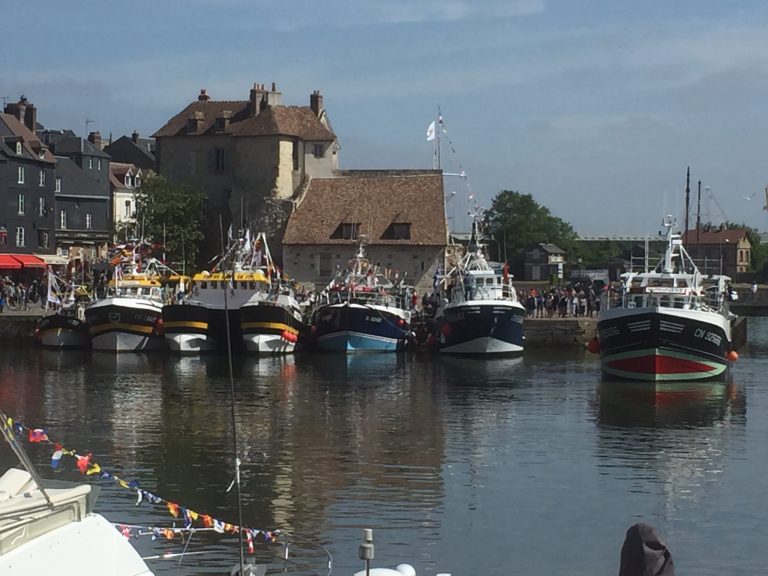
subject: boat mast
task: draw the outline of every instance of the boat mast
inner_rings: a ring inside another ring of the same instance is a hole
[[[690,193],[690,167],[688,167],[687,172],[685,196],[685,233],[687,234],[689,226],[689,215]]]
[[[233,436],[233,453],[235,461],[235,475],[232,483],[236,489],[238,513],[239,561],[239,574],[244,576],[244,568],[245,564],[243,546],[243,529],[242,502],[240,476],[240,461],[238,453],[238,444],[235,403],[232,350],[228,301],[229,286],[227,286],[226,269],[226,260],[222,269],[224,287],[224,304],[228,365],[230,386],[231,421]],[[224,253],[224,236],[222,215],[219,216],[221,247]],[[233,265],[231,280],[234,284],[234,267]],[[232,484],[227,490],[231,489]]]

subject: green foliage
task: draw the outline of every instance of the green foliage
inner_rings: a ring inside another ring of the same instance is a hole
[[[198,244],[202,239],[201,222],[203,211],[204,194],[186,185],[171,184],[161,175],[153,175],[143,181],[136,195],[138,228],[145,241],[160,243],[165,239],[166,260],[170,263],[180,263],[185,262],[187,271],[192,271],[199,249]]]
[[[566,252],[569,258],[577,253],[577,236],[571,225],[550,213],[549,209],[538,204],[531,195],[504,189],[493,199],[492,204],[485,217],[488,233],[494,240],[489,246],[492,258],[501,260],[505,253],[510,257],[531,244],[543,242],[555,244]],[[494,250],[499,250],[500,254],[494,254]]]

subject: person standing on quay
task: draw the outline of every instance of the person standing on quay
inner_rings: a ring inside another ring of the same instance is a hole
[[[752,297],[752,301],[756,303],[757,299],[758,286],[756,281],[753,281],[751,289]]]

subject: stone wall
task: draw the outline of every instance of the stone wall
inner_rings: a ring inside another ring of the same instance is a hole
[[[4,344],[10,343],[19,344],[31,344],[34,340],[33,333],[34,335],[35,326],[39,316],[22,316],[7,314],[0,314],[0,342]]]
[[[554,318],[552,319],[526,319],[523,323],[526,340],[526,348],[584,347],[596,334],[596,318],[572,318],[560,319]]]

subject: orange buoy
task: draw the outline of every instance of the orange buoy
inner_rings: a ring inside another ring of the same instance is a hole
[[[600,343],[597,337],[593,337],[587,344],[587,348],[590,353],[598,353],[600,350]]]
[[[739,357],[738,353],[734,349],[727,354],[728,361],[729,360],[733,362],[739,359]]]

